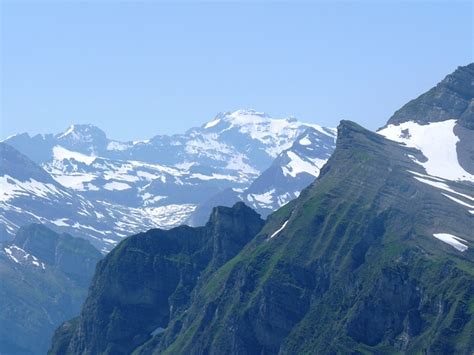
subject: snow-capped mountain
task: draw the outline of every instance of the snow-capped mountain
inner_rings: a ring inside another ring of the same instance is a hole
[[[299,196],[299,193],[319,176],[320,170],[329,158],[335,148],[336,134],[335,129],[332,136],[310,127],[297,138],[290,148],[285,150],[279,154],[270,167],[263,172],[249,187],[241,197],[247,203],[249,203],[265,215],[267,215],[285,204],[291,200]]]
[[[297,136],[307,128],[312,127],[324,133],[333,135],[333,130],[310,124],[300,122],[294,118],[272,118],[267,114],[253,110],[239,110],[231,113],[227,112],[218,114],[214,119],[200,127],[189,129],[185,134],[165,135],[157,135],[148,140],[125,142],[111,140],[98,128],[91,125],[73,125],[64,132],[56,135],[51,134],[30,136],[26,133],[15,135],[3,141],[13,146],[38,163],[42,164],[54,158],[53,147],[58,146],[90,156],[122,160],[133,160],[170,166],[195,165],[211,166],[222,170],[241,171],[252,174],[256,174],[266,168],[281,151],[290,147]],[[35,147],[31,146],[34,141]]]
[[[184,134],[168,136],[156,136],[146,141],[124,142],[110,140],[103,131],[91,125],[72,125],[64,133],[30,136],[24,133],[7,138],[4,142],[22,152],[24,156],[5,145],[4,151],[12,150],[7,157],[13,161],[21,161],[35,167],[44,177],[43,185],[54,189],[46,195],[35,196],[35,190],[29,185],[23,194],[24,180],[12,180],[14,176],[1,172],[6,191],[16,192],[2,201],[5,214],[2,224],[6,230],[4,234],[12,235],[24,223],[39,222],[65,229],[71,234],[89,235],[101,250],[107,251],[123,236],[153,227],[168,228],[184,222],[196,208],[212,196],[224,191],[246,191],[260,174],[270,166],[275,159],[282,160],[281,154],[284,150],[287,155],[287,187],[281,186],[271,193],[272,188],[265,189],[265,182],[261,182],[248,193],[254,194],[244,201],[254,199],[257,203],[264,196],[266,203],[262,209],[266,214],[291,198],[300,190],[301,169],[307,170],[312,179],[322,162],[333,149],[335,130],[312,124],[304,124],[293,118],[277,119],[253,110],[241,110],[231,113],[222,113],[209,122],[200,127],[190,129]],[[297,158],[298,154],[294,149],[297,145],[303,148],[305,131],[324,143],[307,148],[307,153],[314,149],[308,156]],[[272,184],[272,173],[266,172],[265,181]],[[282,197],[281,189],[292,193]],[[24,157],[31,157],[38,165]],[[29,203],[34,198],[40,202]],[[303,143],[295,143],[296,138]]]
[[[4,143],[0,143],[0,154],[2,161],[0,168],[0,210],[1,240],[8,240],[20,227],[33,223],[41,223],[57,230],[65,231],[77,236],[87,238],[99,249],[103,252],[107,252],[122,238],[132,233],[152,228],[173,226],[181,223],[192,211],[194,207],[184,204],[179,205],[131,207],[124,204],[112,203],[102,200],[88,198],[79,192],[64,186],[54,179],[42,168],[15,149]]]
[[[205,223],[213,207],[217,205],[231,206],[238,201],[242,201],[253,208],[264,217],[298,196],[302,190],[315,180],[319,174],[320,170],[335,149],[336,130],[333,131],[334,135],[324,133],[310,126],[302,134],[297,137],[291,147],[281,152],[269,167],[260,174],[245,190],[229,189],[219,192],[204,203],[199,205],[187,221],[190,225],[197,226]]]
[[[471,192],[474,182],[474,63],[459,68],[440,82],[437,86],[408,103],[395,113],[389,120],[386,126],[380,129],[378,133],[405,146],[413,148],[414,153],[408,157],[424,168],[426,174],[413,173],[413,178],[438,190],[440,194],[464,207],[468,214],[474,215],[474,197]]]

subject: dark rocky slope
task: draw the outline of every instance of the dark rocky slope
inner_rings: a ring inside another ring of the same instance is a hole
[[[185,309],[191,293],[198,280],[219,267],[238,253],[250,239],[258,233],[264,224],[259,215],[242,203],[237,203],[232,208],[218,207],[214,209],[206,226],[194,228],[183,226],[168,230],[153,230],[127,238],[114,249],[99,265],[80,317],[63,325],[56,333],[51,353],[79,353],[92,354],[105,353],[109,354],[128,353],[150,338],[150,333],[158,333],[168,325],[170,319]]]
[[[473,216],[461,205],[447,198],[437,189],[414,178],[414,173],[423,174],[423,168],[407,156],[420,153],[388,140],[351,122],[344,121],[340,124],[336,151],[322,170],[319,178],[296,199],[270,216],[262,230],[233,258],[233,252],[214,265],[219,268],[206,271],[191,292],[192,284],[175,280],[180,272],[191,275],[208,265],[200,253],[190,246],[177,256],[153,257],[162,247],[155,233],[162,238],[165,232],[152,232],[127,239],[100,264],[88,299],[79,320],[60,329],[53,344],[53,354],[64,348],[71,353],[127,353],[134,349],[136,354],[165,353],[199,354],[348,353],[471,353],[474,349],[474,255]],[[462,239],[469,248],[462,252],[435,238],[433,233],[450,233]],[[182,302],[168,301],[177,284],[185,284]],[[190,228],[180,228],[169,232],[176,241],[176,233],[183,234]],[[166,260],[176,266],[155,270]],[[473,195],[472,186],[466,184],[463,191]],[[207,236],[208,244],[221,239]],[[158,327],[166,328],[150,335]]]
[[[93,275],[96,263],[101,258],[101,254],[87,241],[64,234],[59,234],[41,225],[34,224],[19,229],[16,236],[12,242],[2,243],[0,251],[0,298],[1,302],[0,313],[0,354],[45,354],[50,344],[50,340],[55,329],[63,322],[79,313],[80,307],[85,299],[88,286]]]
[[[424,123],[442,121],[450,119],[457,119],[459,124],[470,129],[474,129],[474,63],[470,63],[469,65],[461,66],[455,71],[447,76],[432,89],[411,101],[395,112],[393,116],[389,119],[388,124],[397,124],[408,121],[414,121],[418,123]]]

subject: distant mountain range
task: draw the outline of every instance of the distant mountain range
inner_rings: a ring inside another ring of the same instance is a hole
[[[434,88],[401,108],[378,133],[371,132],[350,121],[342,121],[338,128],[336,150],[318,172],[318,177],[295,198],[270,215],[265,222],[240,201],[232,207],[216,207],[204,227],[183,226],[167,230],[151,230],[127,238],[99,263],[80,315],[58,328],[53,339],[50,354],[297,354],[374,353],[471,354],[474,350],[474,178],[472,170],[474,165],[474,64],[470,64],[449,75]],[[281,151],[275,165],[284,176],[289,176],[303,165],[298,158],[312,138],[298,135],[299,140]],[[250,187],[240,193],[252,197]],[[220,118],[210,124],[219,125]]]
[[[265,114],[251,110],[241,110],[231,113],[222,113],[201,127],[189,129],[184,135],[156,136],[146,141],[132,142],[120,142],[108,139],[103,131],[91,125],[73,125],[63,133],[31,136],[25,133],[9,137],[0,145],[2,162],[0,173],[2,192],[0,203],[2,214],[0,222],[1,238],[10,240],[18,228],[29,223],[44,223],[52,228],[87,238],[103,252],[109,251],[122,237],[151,228],[169,228],[187,221],[193,225],[205,223],[211,211],[210,201],[222,201],[221,195],[229,194],[231,202],[243,200],[264,216],[291,200],[318,174],[320,168],[332,153],[335,143],[335,130],[312,124],[301,123],[294,118],[274,119]]]
[[[201,203],[186,221],[189,225],[194,226],[204,225],[208,218],[213,206],[231,206],[238,201],[244,202],[265,217],[298,196],[300,192],[318,176],[321,168],[330,156],[334,148],[334,137],[309,126],[301,135],[297,136],[291,147],[282,151],[275,159],[270,166],[266,169],[243,191],[230,188],[217,193],[203,203]]]

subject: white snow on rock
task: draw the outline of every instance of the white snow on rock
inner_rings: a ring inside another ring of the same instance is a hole
[[[474,182],[474,175],[470,174],[462,168],[458,161],[456,149],[456,145],[459,140],[453,130],[457,120],[447,120],[440,122],[433,122],[426,125],[422,125],[411,121],[402,123],[398,125],[390,125],[377,132],[391,140],[395,141],[420,150],[427,159],[427,162],[415,161],[425,168],[427,173],[430,175],[441,177],[450,180],[461,180]]]
[[[51,223],[56,224],[54,225],[65,227],[69,227],[70,225],[70,224],[65,222],[69,220],[66,218],[59,218],[61,219],[56,219],[51,221]]]
[[[442,193],[444,196],[459,204],[464,206],[470,208],[474,209],[474,205],[469,204],[454,197],[444,193]]]
[[[307,138],[309,137],[303,137],[303,138],[299,140],[299,144],[304,145],[302,146],[307,146],[312,144],[312,142]]]
[[[163,228],[170,228],[178,225],[184,222],[185,219],[194,211],[197,206],[192,204],[170,204],[165,206],[153,207],[149,207],[141,209],[143,214],[153,221],[155,226]]]
[[[414,178],[419,181],[434,187],[438,189],[444,190],[451,193],[470,200],[474,201],[474,197],[458,192],[449,187],[447,184],[441,182],[435,181],[430,180],[425,178],[415,176]]]
[[[286,226],[289,220],[288,220],[284,222],[283,225],[270,236],[269,239],[271,239],[280,233]]]
[[[69,126],[67,130],[62,134],[58,136],[58,139],[60,139],[68,136],[74,134],[75,126],[76,125],[72,125],[70,126]]]
[[[68,175],[57,173],[52,174],[54,179],[62,185],[69,188],[80,191],[91,190],[99,190],[96,186],[89,183],[97,177],[95,175],[86,173],[72,173]]]
[[[273,199],[273,194],[275,193],[275,189],[271,189],[271,190],[261,194],[249,194],[246,198],[250,201],[254,201],[254,200],[262,204],[271,204]]]
[[[221,120],[220,119],[216,119],[211,121],[206,124],[205,124],[204,128],[207,129],[211,128],[217,125]]]
[[[77,152],[71,151],[63,147],[58,145],[58,146],[53,147],[53,155],[55,160],[59,160],[59,161],[67,159],[73,159],[79,162],[85,163],[85,164],[89,165],[97,158],[94,156],[90,156]]]
[[[281,152],[289,148],[293,143],[296,138],[301,132],[304,127],[311,127],[326,135],[336,135],[336,129],[325,129],[319,125],[313,124],[302,123],[294,118],[273,118],[263,112],[259,112],[251,109],[243,109],[230,113],[224,114],[222,119],[231,125],[224,130],[230,130],[235,127],[241,133],[249,136],[253,139],[261,142],[266,146],[265,150],[270,156],[275,157]]]
[[[229,175],[227,175],[212,173],[212,175],[206,175],[199,173],[195,173],[190,175],[191,178],[194,178],[202,180],[220,180],[218,179],[224,180],[235,181],[236,179],[236,177]]]
[[[38,258],[33,255],[28,253],[23,249],[15,245],[11,245],[3,249],[8,258],[18,264],[31,264],[36,267],[40,267],[44,270],[46,268],[44,263],[39,261]]]
[[[474,204],[471,204],[470,201],[474,201],[474,197],[454,190],[454,189],[447,185],[450,180],[445,180],[435,177],[423,174],[418,173],[413,171],[409,171],[417,181],[418,181],[431,186],[437,189],[439,189],[441,194],[452,201],[464,207],[469,208],[469,213],[474,214]],[[446,191],[442,193],[441,191]]]
[[[8,175],[3,175],[5,176],[0,176],[0,201],[7,201],[14,198],[23,196],[27,196],[31,194],[40,197],[45,198],[52,195],[62,195],[62,192],[57,189],[53,184],[47,183],[43,183],[33,179],[30,179],[25,181],[21,181],[13,178]]]
[[[110,141],[107,145],[107,150],[114,151],[122,151],[126,150],[130,148],[130,145],[128,144],[116,141]]]
[[[123,190],[130,189],[131,187],[131,186],[127,184],[122,182],[113,181],[111,182],[105,183],[103,187],[107,190]]]
[[[319,175],[320,167],[327,161],[325,160],[319,159],[321,162],[315,161],[312,163],[302,159],[295,153],[291,151],[287,151],[287,155],[291,160],[287,165],[282,167],[283,174],[286,176],[296,177],[297,174],[304,173],[308,173],[316,177]]]
[[[459,251],[463,252],[467,250],[468,248],[469,247],[465,244],[469,243],[467,241],[463,239],[447,233],[436,233],[432,235],[437,239],[442,241],[450,245]]]

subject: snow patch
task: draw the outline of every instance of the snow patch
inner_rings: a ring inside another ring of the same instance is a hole
[[[57,145],[58,146],[53,147],[53,155],[55,160],[58,160],[73,159],[79,162],[86,163],[84,164],[90,165],[97,158],[94,156],[90,156],[77,152],[71,151],[61,146]]]
[[[311,145],[312,143],[309,139],[308,137],[305,137],[299,140],[299,144],[305,146]]]
[[[380,134],[391,140],[395,141],[420,150],[428,160],[425,162],[421,162],[414,159],[417,163],[423,166],[428,174],[444,178],[450,180],[464,180],[474,182],[474,175],[470,174],[462,168],[458,161],[456,146],[459,139],[455,134],[453,130],[456,124],[456,120],[449,120],[440,122],[433,122],[427,125],[421,125],[411,121],[402,123],[399,125],[390,125],[378,132]]]
[[[25,264],[30,263],[36,267],[40,267],[44,270],[46,265],[42,262],[40,262],[38,258],[31,254],[30,254],[23,249],[16,245],[11,245],[3,249],[9,259],[13,261],[18,264]]]
[[[237,179],[236,177],[229,175],[225,175],[214,173],[211,175],[206,175],[199,173],[195,173],[190,175],[191,178],[194,178],[207,181],[208,180],[223,180],[236,181]]]
[[[273,189],[271,190],[266,192],[262,194],[250,194],[249,197],[251,197],[253,201],[254,200],[263,204],[271,204],[273,201],[273,194],[275,193],[275,189]]]
[[[292,151],[288,151],[286,155],[290,158],[290,162],[287,165],[282,167],[282,171],[285,176],[289,176],[294,177],[299,174],[304,172],[312,175],[316,177],[319,176],[320,168],[327,160],[317,159],[311,162],[304,160]]]
[[[222,119],[216,119],[214,120],[209,122],[203,127],[206,129],[212,128],[213,127],[217,125],[221,120]]]
[[[63,195],[63,193],[54,185],[50,183],[43,183],[36,180],[30,178],[29,180],[24,181],[20,181],[9,176],[10,175],[5,175],[0,177],[0,201],[7,201],[15,198],[29,196],[33,195],[38,197],[45,198],[52,195]]]
[[[75,173],[66,175],[64,174],[59,174],[55,171],[52,175],[56,181],[57,181],[62,185],[69,188],[80,191],[85,191],[86,189],[93,190],[99,190],[96,186],[89,182],[93,180],[97,177],[95,175],[84,173]],[[84,183],[89,183],[86,185],[88,188],[85,187]]]
[[[447,233],[436,233],[432,235],[437,239],[442,241],[450,245],[456,249],[462,252],[466,251],[468,248],[468,246],[462,243],[468,243],[467,241],[463,239]]]
[[[271,239],[280,233],[286,226],[289,220],[288,220],[284,222],[283,225],[270,236],[269,239]]]
[[[471,205],[454,197],[444,193],[442,193],[444,196],[459,204],[460,204],[469,208],[473,208],[474,210],[474,205]]]
[[[124,151],[131,147],[127,144],[116,141],[110,141],[108,144],[106,149],[110,151]]]
[[[461,197],[474,201],[474,197],[458,192],[449,187],[447,184],[441,182],[429,180],[429,179],[419,177],[415,176],[414,178],[419,181],[423,183],[427,184],[436,188],[441,189]]]
[[[59,226],[69,227],[70,225],[67,223],[65,222],[69,219],[65,218],[59,218],[61,219],[52,220],[51,222],[56,225]]]
[[[130,185],[126,184],[127,183],[112,181],[114,182],[109,182],[105,184],[104,185],[103,187],[107,190],[111,191],[114,190],[123,190],[130,189],[131,187]]]

